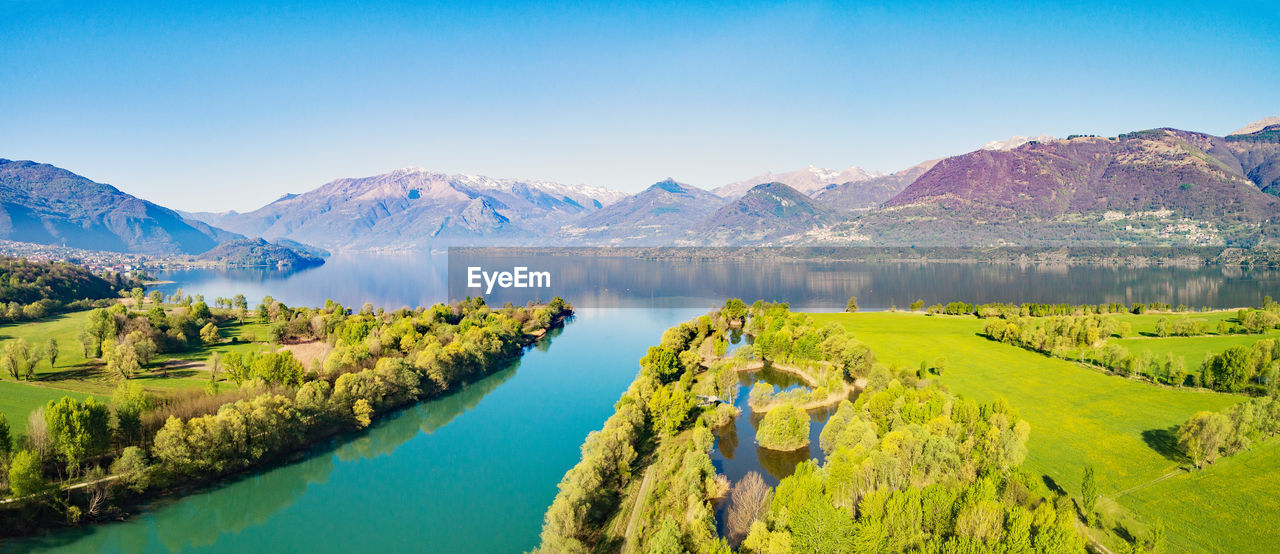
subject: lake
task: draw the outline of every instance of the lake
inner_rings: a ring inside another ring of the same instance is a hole
[[[1210,267],[1206,269],[993,266],[974,264],[900,264],[697,261],[612,260],[560,260],[564,278],[555,291],[580,308],[562,331],[532,347],[520,361],[447,397],[427,402],[375,423],[370,429],[317,446],[302,460],[260,472],[177,499],[158,501],[128,521],[60,532],[3,546],[2,550],[86,552],[364,551],[521,552],[536,546],[543,513],[553,499],[559,479],[580,458],[579,447],[588,432],[600,428],[638,369],[638,360],[668,327],[711,309],[730,296],[789,301],[795,308],[838,310],[855,293],[864,309],[886,309],[922,299],[928,303],[952,301],[1159,302],[1217,307],[1259,304],[1264,295],[1280,292],[1277,272]],[[290,305],[320,305],[327,297],[354,308],[365,302],[390,308],[431,304],[449,297],[447,266],[442,256],[399,257],[337,256],[323,266],[296,272],[257,270],[185,270],[158,276],[175,282],[159,287],[216,297],[245,293],[251,303],[268,294]],[[730,435],[720,434],[715,465],[735,479],[762,466],[770,483],[787,474],[795,459],[776,460],[756,450],[750,413],[743,413]],[[819,417],[815,416],[809,455],[818,456]],[[753,379],[778,377],[743,375],[743,396]]]

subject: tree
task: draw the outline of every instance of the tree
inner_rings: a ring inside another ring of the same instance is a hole
[[[1082,496],[1082,505],[1086,518],[1092,519],[1099,498],[1099,494],[1095,478],[1095,472],[1092,465],[1086,465],[1083,473],[1081,494]]]
[[[90,457],[106,449],[110,441],[110,431],[109,427],[110,413],[107,406],[91,396],[82,402],[65,396],[60,400],[47,402],[44,414],[48,435],[53,447],[66,462],[69,470],[74,471],[86,457]]]
[[[51,370],[54,370],[59,353],[59,347],[55,338],[49,338],[45,347],[45,354],[49,361]]]
[[[141,370],[137,352],[131,344],[125,343],[117,344],[112,341],[103,341],[102,346],[102,356],[108,372],[119,376],[124,379],[128,379]]]
[[[134,307],[138,309],[141,309],[145,296],[143,289],[139,287],[135,287],[130,291],[130,295],[133,301]]]
[[[123,443],[135,443],[141,440],[141,415],[154,406],[154,402],[150,394],[145,391],[141,386],[132,382],[122,381],[117,387],[112,397],[112,404],[115,410],[118,432]]]
[[[99,340],[86,330],[81,330],[77,337],[82,347],[83,356],[86,358],[96,358],[100,356],[101,341]]]
[[[201,301],[195,303],[191,308],[189,313],[190,317],[198,321],[203,321],[211,318],[212,314],[208,306],[205,302]]]
[[[275,306],[276,302],[272,296],[269,295],[264,297],[258,307],[258,317],[264,321],[264,322],[269,321]]]
[[[1148,538],[1147,549],[1151,551],[1158,551],[1163,545],[1166,532],[1164,524],[1162,520],[1157,520],[1149,526],[1149,534]]]
[[[747,306],[741,299],[735,298],[728,299],[721,311],[724,318],[731,323],[745,321],[747,313]]]
[[[1216,460],[1231,431],[1231,424],[1228,418],[1222,414],[1205,411],[1200,411],[1193,416],[1177,431],[1178,443],[1192,460],[1198,468],[1207,463],[1211,463]]]
[[[649,399],[649,408],[652,415],[654,429],[665,436],[672,436],[676,434],[688,419],[689,413],[696,405],[696,398],[694,393],[685,389],[682,384],[678,383],[672,386],[659,387]]]
[[[210,382],[216,382],[218,372],[221,368],[221,356],[218,352],[214,352],[210,357],[208,364],[210,371]]]
[[[669,383],[677,378],[682,367],[677,355],[668,348],[657,346],[649,347],[647,354],[641,360],[641,366],[662,383]]]
[[[0,351],[0,363],[4,368],[15,380],[25,376],[29,378],[30,376],[32,361],[30,358],[30,349],[28,344],[25,339],[18,339],[5,343],[3,351]]]
[[[217,326],[211,322],[203,326],[200,331],[200,336],[203,342],[207,345],[212,345],[221,342],[221,336]]]
[[[686,552],[681,543],[682,534],[678,524],[671,515],[667,515],[663,520],[661,526],[653,537],[649,541],[647,552],[651,554],[685,554]]]
[[[28,450],[23,450],[15,454],[10,464],[8,477],[9,481],[9,487],[14,497],[21,497],[39,493],[45,489],[45,484],[41,468],[41,463],[38,455]]]
[[[1252,376],[1254,362],[1252,348],[1240,345],[1230,347],[1223,352],[1207,359],[1202,370],[1202,376],[1206,386],[1215,390],[1236,391],[1244,387]]]
[[[152,339],[140,331],[134,331],[127,335],[123,344],[133,349],[140,365],[146,365],[150,363],[158,351],[158,347]]]
[[[856,296],[850,296],[850,297],[846,305],[845,311],[849,313],[858,312],[858,304]]]
[[[89,319],[85,329],[98,343],[108,340],[114,340],[118,332],[117,323],[113,314],[102,308],[98,308],[90,311],[89,315]]]
[[[150,299],[153,304],[158,306],[163,303],[164,295],[161,291],[157,290],[153,290],[150,294]]]
[[[838,508],[823,495],[810,496],[791,517],[790,524],[794,551],[808,553],[843,552],[853,552],[855,547],[851,543],[856,534],[854,521],[848,513]]]
[[[231,304],[235,311],[238,322],[243,324],[243,320],[247,313],[248,305],[246,297],[242,294],[236,294],[231,300]]]
[[[911,311],[921,311],[924,307],[924,302],[922,299],[918,299],[911,303],[909,307]]]
[[[761,517],[768,506],[771,496],[771,490],[765,483],[760,473],[753,471],[747,473],[740,481],[733,486],[730,496],[730,505],[726,522],[727,534],[732,544],[737,544],[744,539],[750,530],[751,524]]]
[[[354,418],[357,424],[361,428],[368,427],[371,423],[371,417],[373,410],[368,400],[362,398],[355,401],[352,409]]]
[[[792,451],[808,445],[809,439],[810,419],[806,411],[789,401],[768,410],[761,422],[756,435],[757,442],[761,447],[772,450],[785,451]]]
[[[110,474],[121,476],[121,481],[130,489],[139,493],[145,490],[150,484],[150,469],[147,464],[145,452],[140,448],[135,446],[129,446],[124,449],[119,457],[110,465]]]

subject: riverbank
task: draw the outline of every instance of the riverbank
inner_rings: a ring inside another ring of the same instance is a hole
[[[233,479],[294,462],[319,445],[363,433],[370,423],[418,404],[447,397],[511,364],[548,336],[547,330],[563,328],[573,311],[565,305],[564,311],[552,317],[547,327],[534,329],[512,338],[509,354],[494,358],[476,371],[466,372],[447,386],[435,386],[424,380],[422,392],[413,394],[388,393],[367,402],[368,410],[362,422],[359,406],[363,400],[343,400],[356,405],[354,420],[348,407],[346,417],[326,411],[308,412],[305,404],[308,390],[328,390],[328,386],[311,386],[325,381],[307,381],[306,386],[284,391],[278,389],[241,391],[215,412],[220,419],[225,407],[235,404],[234,414],[241,403],[250,402],[255,405],[261,401],[283,403],[276,411],[291,410],[296,418],[287,424],[300,434],[296,440],[283,440],[275,434],[288,432],[269,427],[251,437],[243,437],[245,444],[261,444],[266,450],[265,455],[238,463],[225,464],[226,470],[204,470],[169,466],[173,447],[171,428],[174,420],[170,419],[160,433],[170,433],[169,441],[163,444],[159,434],[145,443],[155,463],[144,467],[148,476],[157,478],[137,492],[116,486],[109,491],[99,486],[132,479],[136,474],[118,474],[85,482],[63,483],[49,490],[11,500],[0,512],[7,512],[0,520],[0,537],[26,536],[40,530],[72,527],[102,521],[121,520],[133,515],[156,500],[184,496]],[[347,377],[379,378],[371,369],[359,372],[330,375],[338,392],[346,390]],[[111,508],[101,509],[102,493],[111,495]],[[192,451],[194,455],[216,458],[221,452]],[[187,422],[179,419],[177,429],[182,429]],[[212,425],[219,419],[209,419],[204,425]],[[80,518],[70,517],[72,507]],[[201,420],[216,417],[206,414]],[[192,430],[197,429],[192,416]]]

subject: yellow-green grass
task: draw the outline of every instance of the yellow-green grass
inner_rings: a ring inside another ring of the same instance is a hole
[[[0,326],[0,342],[17,339],[26,339],[33,352],[42,352],[49,338],[57,340],[59,353],[56,366],[51,368],[47,359],[41,354],[35,366],[34,384],[23,380],[20,385],[34,387],[38,385],[82,393],[109,396],[117,384],[117,376],[106,374],[100,361],[85,358],[78,336],[88,321],[88,310],[52,316],[41,320]],[[272,346],[259,342],[247,342],[246,338],[260,341],[268,337],[269,326],[255,321],[240,324],[233,320],[220,325],[220,333],[227,341],[211,346],[199,345],[189,351],[159,354],[144,371],[133,378],[145,388],[157,392],[189,387],[202,387],[209,379],[204,363],[213,353],[246,352],[270,350]],[[12,381],[12,377],[5,373],[0,379]]]
[[[37,408],[44,405],[51,400],[57,400],[65,396],[70,396],[81,401],[89,395],[83,393],[7,381],[0,381],[0,413],[4,414],[13,435],[24,432],[27,427],[27,421],[29,414]]]
[[[1156,332],[1156,324],[1161,319],[1177,320],[1185,316],[1193,320],[1204,321],[1210,333],[1215,333],[1219,322],[1225,322],[1233,326],[1238,323],[1236,318],[1237,310],[1215,310],[1204,312],[1160,312],[1140,314],[1111,314],[1106,316],[1121,322],[1128,322],[1134,335],[1154,336]]]
[[[1102,493],[1108,496],[1143,485],[1177,470],[1186,462],[1173,446],[1173,429],[1200,410],[1218,410],[1244,399],[1238,396],[1201,391],[1160,387],[1146,382],[1109,375],[1079,365],[980,337],[983,321],[972,317],[926,316],[920,314],[879,312],[855,314],[813,314],[818,321],[841,323],[876,352],[877,358],[885,364],[913,368],[941,357],[948,361],[940,381],[955,393],[986,403],[1003,396],[1033,426],[1024,468],[1047,477],[1073,495],[1079,495],[1084,466],[1094,466]],[[1238,495],[1240,503],[1248,503],[1252,492],[1190,489],[1180,493],[1189,496]],[[1201,538],[1213,525],[1169,530],[1169,534]],[[1130,494],[1117,499],[1118,504],[1139,514],[1144,522],[1164,515],[1140,510],[1129,504]],[[1272,524],[1280,524],[1280,511],[1266,515]],[[1232,514],[1206,514],[1202,518],[1234,518]]]
[[[1147,350],[1163,358],[1167,353],[1183,358],[1185,365],[1189,372],[1196,373],[1206,354],[1218,354],[1235,345],[1251,346],[1259,340],[1280,337],[1280,330],[1272,330],[1262,334],[1211,335],[1188,337],[1133,337],[1125,339],[1112,338],[1111,341],[1122,346],[1132,354],[1140,355]]]
[[[1190,552],[1209,551],[1258,552],[1274,548],[1275,531],[1280,515],[1280,458],[1280,441],[1270,440],[1250,450],[1222,459],[1202,470],[1178,475],[1124,495],[1118,500],[1148,521],[1161,520],[1168,531],[1168,551]]]

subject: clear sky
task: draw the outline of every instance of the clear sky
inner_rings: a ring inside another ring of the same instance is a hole
[[[1280,2],[1213,3],[878,3],[502,3],[352,2],[345,6],[314,7],[308,3],[163,2],[154,4],[0,0],[0,157],[48,162],[164,205],[185,210],[251,210],[287,192],[305,192],[337,177],[373,175],[411,164],[441,171],[586,183],[633,191],[670,176],[708,189],[768,170],[784,171],[810,165],[891,171],[1015,135],[1091,133],[1104,135],[1164,125],[1221,134],[1280,111]]]

